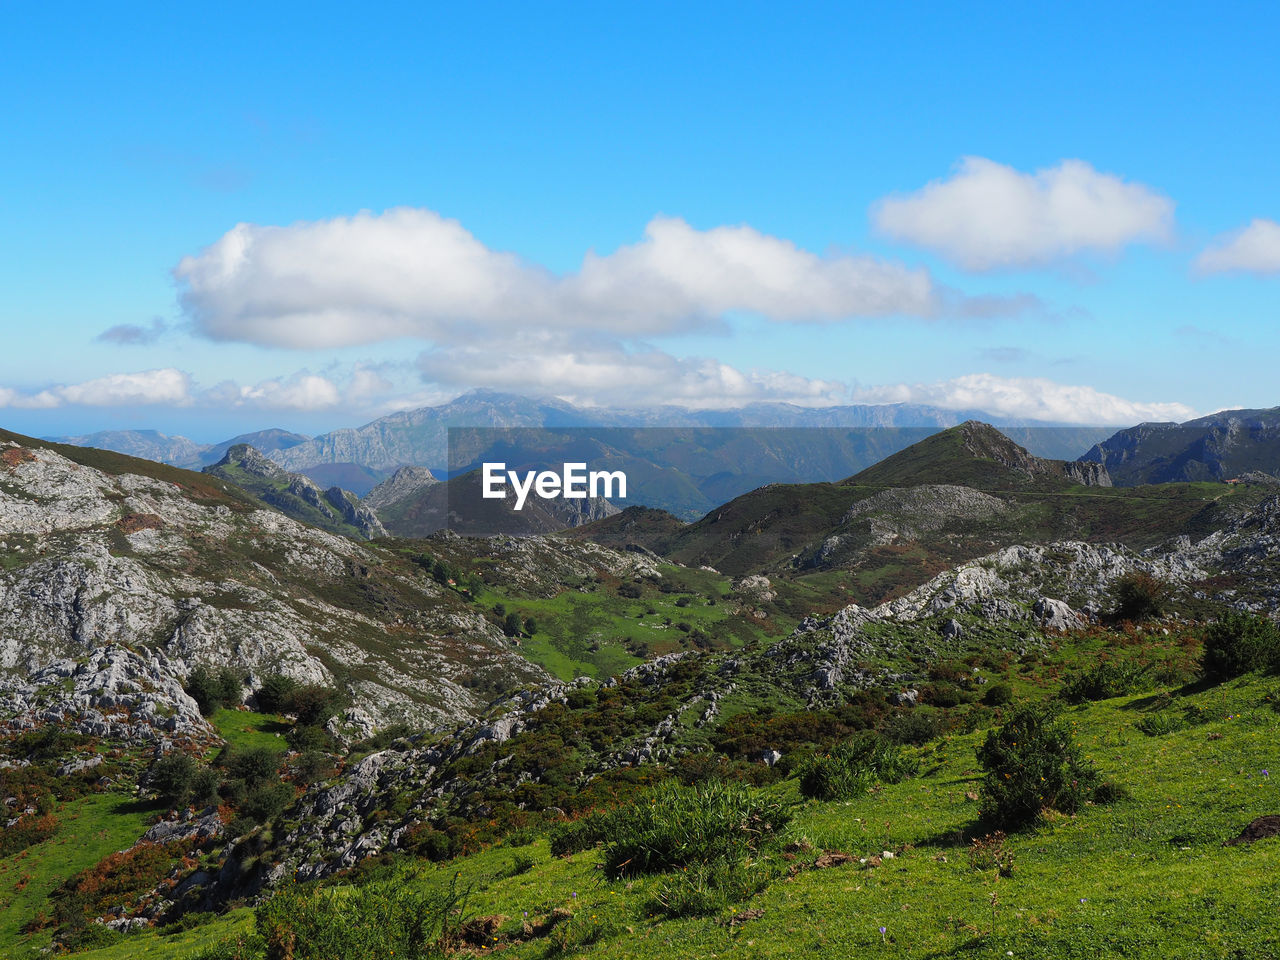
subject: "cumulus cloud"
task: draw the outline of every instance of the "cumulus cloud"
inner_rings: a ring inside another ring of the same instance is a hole
[[[1195,410],[1178,402],[1135,402],[1082,385],[1066,385],[1042,378],[1007,378],[985,373],[978,373],[932,383],[900,384],[864,388],[854,392],[854,401],[865,403],[918,403],[959,410],[979,410],[1004,417],[1070,423],[1105,425],[1127,425],[1143,421],[1187,420],[1195,416]]]
[[[1233,271],[1242,271],[1263,274],[1280,273],[1280,223],[1268,219],[1256,218],[1244,227],[1219,237],[1199,255],[1196,261],[1197,270],[1202,273],[1215,273]]]
[[[622,344],[598,341],[585,344],[564,343],[559,337],[530,335],[502,348],[476,343],[433,349],[423,353],[417,363],[425,379],[437,384],[461,387],[483,384],[491,388],[529,394],[556,396],[578,404],[635,407],[665,404],[698,408],[732,408],[756,401],[779,400],[808,405],[833,404],[847,393],[847,387],[839,382],[808,378],[780,371],[758,370],[744,371],[710,358],[680,358],[656,349],[626,350]]]
[[[404,337],[440,342],[482,331],[496,336],[529,328],[607,331],[623,337],[679,331],[694,323],[709,323],[732,311],[752,312],[780,322],[832,321],[856,316],[935,315],[939,309],[939,293],[927,271],[864,255],[838,253],[822,256],[744,225],[697,230],[679,218],[659,217],[649,223],[640,241],[603,256],[588,252],[578,271],[559,276],[512,253],[490,250],[459,223],[424,209],[402,208],[280,227],[239,224],[198,255],[185,257],[175,269],[182,305],[198,331],[211,338],[290,347],[340,346]]]
[[[1039,265],[1084,252],[1113,253],[1132,243],[1169,240],[1173,227],[1173,201],[1149,187],[1098,171],[1083,160],[1064,160],[1056,166],[1029,173],[980,157],[965,157],[949,179],[933,181],[914,193],[883,198],[871,212],[877,228],[889,237],[929,249],[964,268],[977,271]]]
[[[25,393],[9,388],[0,388],[0,407],[36,409],[56,408],[66,405],[101,406],[155,405],[160,404],[183,406],[191,403],[191,378],[185,373],[172,367],[134,373],[113,374],[74,384],[53,386],[33,393]]]
[[[98,342],[128,346],[153,344],[168,330],[168,324],[159,317],[152,319],[151,324],[147,326],[136,324],[121,324],[113,326],[104,331],[94,339]]]
[[[274,410],[316,411],[335,408],[345,400],[343,393],[335,382],[323,376],[303,372],[287,377],[267,379],[251,385],[242,385],[226,380],[207,391],[205,399],[222,406],[249,407]]]

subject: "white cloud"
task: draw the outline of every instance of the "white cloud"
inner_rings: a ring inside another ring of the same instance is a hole
[[[333,408],[342,403],[344,398],[337,384],[325,377],[308,373],[298,373],[289,377],[268,379],[252,385],[239,385],[229,381],[218,384],[207,393],[205,399],[221,405],[278,410],[313,411]]]
[[[965,157],[949,179],[934,181],[910,194],[883,198],[871,212],[877,228],[892,238],[927,248],[969,270],[1032,266],[1085,252],[1114,253],[1130,243],[1166,240],[1172,236],[1174,202],[1147,186],[1098,171],[1082,160],[1064,160],[1056,166],[1027,174],[982,157]]]
[[[745,371],[709,358],[679,358],[653,348],[630,352],[618,343],[568,344],[557,337],[529,336],[500,348],[484,342],[424,351],[418,364],[425,379],[437,384],[464,387],[482,384],[490,388],[534,395],[552,395],[578,404],[635,407],[669,405],[703,408],[733,408],[757,401],[779,400],[808,405],[829,405],[848,393],[846,385],[833,381],[812,379],[780,371]]]
[[[864,403],[918,403],[959,410],[979,410],[1004,417],[1096,425],[1129,425],[1144,421],[1182,421],[1195,417],[1195,410],[1178,402],[1135,402],[1082,385],[1067,385],[1041,378],[1007,378],[985,373],[976,373],[934,383],[900,384],[864,388],[854,392],[853,401]]]
[[[443,342],[481,332],[499,336],[529,328],[604,331],[627,337],[684,330],[692,322],[711,322],[732,311],[754,312],[782,322],[832,321],[855,316],[934,315],[939,310],[939,294],[927,271],[861,254],[818,255],[744,225],[698,230],[678,218],[655,217],[639,242],[604,256],[588,253],[578,271],[560,277],[511,253],[490,250],[458,223],[425,209],[402,208],[279,227],[241,223],[199,254],[184,258],[175,269],[183,306],[198,331],[212,338],[291,347],[328,347],[407,337]]]
[[[186,373],[172,368],[165,368],[134,373],[113,374],[75,384],[54,386],[34,393],[24,393],[8,388],[0,389],[0,407],[36,409],[53,408],[67,405],[106,406],[155,405],[160,404],[184,406],[191,402],[191,379]]]
[[[1196,266],[1199,272],[1210,273],[1233,271],[1245,271],[1263,274],[1280,273],[1280,223],[1268,219],[1256,218],[1245,227],[1219,237],[1197,257]]]

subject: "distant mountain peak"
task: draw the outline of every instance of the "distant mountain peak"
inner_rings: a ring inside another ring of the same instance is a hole
[[[848,479],[845,483],[863,485],[908,486],[920,484],[954,483],[979,488],[987,487],[1006,488],[1022,486],[1042,480],[1063,480],[1083,485],[1108,487],[1113,484],[1104,466],[1095,462],[1055,460],[1037,457],[990,424],[976,420],[968,420],[958,425],[941,431],[893,455]]]

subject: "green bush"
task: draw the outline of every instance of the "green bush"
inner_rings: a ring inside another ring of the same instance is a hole
[[[556,825],[550,832],[550,853],[558,857],[586,850],[603,841],[605,837],[604,826],[607,814],[600,811],[580,819]]]
[[[983,703],[989,706],[999,706],[1008,704],[1013,701],[1013,687],[1008,683],[1000,682],[989,687],[983,697]]]
[[[1264,617],[1231,611],[1227,613],[1205,630],[1201,667],[1207,679],[1218,681],[1229,679],[1258,670],[1280,668],[1280,631],[1274,622]]]
[[[294,789],[289,783],[275,782],[262,785],[250,791],[238,810],[239,815],[258,824],[266,823],[287,808],[294,798]]]
[[[980,793],[980,813],[989,823],[1004,829],[1022,828],[1037,822],[1046,808],[1070,814],[1080,808],[1091,796],[1098,783],[1096,772],[1083,759],[1067,725],[1051,704],[1029,703],[1016,708],[1003,726],[990,732],[977,755],[985,773]]]
[[[1169,591],[1167,583],[1146,573],[1136,571],[1121,576],[1111,585],[1110,592],[1114,605],[1113,618],[1120,621],[1128,620],[1135,623],[1158,617],[1163,614]]]
[[[659,872],[722,860],[734,864],[775,839],[778,832],[790,819],[789,809],[755,791],[733,783],[716,782],[688,787],[670,781],[639,797],[634,803],[614,809],[602,817],[604,872],[610,877]]]
[[[185,804],[190,793],[193,779],[198,771],[198,764],[192,757],[178,750],[172,750],[155,761],[151,767],[149,780],[151,788],[155,790],[162,802],[171,806],[181,806]]]
[[[456,874],[447,887],[439,890],[423,890],[400,879],[371,883],[353,890],[321,889],[310,885],[282,891],[255,910],[255,927],[265,943],[265,960],[382,960],[393,957],[414,960],[446,957],[459,940],[459,930],[466,918],[467,891],[458,889]]]
[[[279,713],[284,712],[287,698],[300,686],[297,681],[281,674],[269,674],[263,678],[262,684],[256,692],[257,704],[260,711],[267,713]]]
[[[801,764],[798,770],[800,792],[804,796],[825,801],[850,799],[860,796],[877,780],[895,784],[916,772],[917,764],[905,755],[899,746],[874,734],[860,736],[837,745],[826,753],[813,755]]]
[[[217,771],[209,767],[202,767],[193,774],[190,783],[189,802],[198,807],[204,807],[218,804],[220,800],[219,791],[221,779]]]
[[[1066,701],[1073,704],[1114,698],[1138,691],[1145,686],[1151,668],[1122,662],[1101,662],[1088,669],[1069,677],[1062,687],[1061,695]]]
[[[282,755],[268,747],[257,747],[232,754],[228,764],[231,776],[243,781],[249,790],[277,779]]]

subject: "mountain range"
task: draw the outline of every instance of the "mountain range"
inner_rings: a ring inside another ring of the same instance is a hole
[[[1143,484],[1203,480],[1226,481],[1254,472],[1280,476],[1280,412],[1279,408],[1252,410],[1231,410],[1180,423],[1145,423],[1122,430],[1093,447],[1079,459],[1103,463],[1118,486],[1133,486]]]
[[[973,418],[996,422],[1037,455],[1070,459],[1111,433],[1106,429],[994,417],[979,410],[950,410],[918,404],[853,405],[809,408],[783,403],[759,403],[728,411],[696,411],[670,406],[634,410],[578,407],[555,398],[530,398],[487,390],[475,390],[444,404],[390,414],[357,428],[343,428],[314,437],[273,429],[246,434],[215,444],[202,444],[150,430],[110,431],[72,437],[52,437],[52,441],[112,450],[195,470],[218,461],[231,446],[247,442],[291,472],[306,474],[322,486],[340,486],[362,496],[402,465],[425,466],[442,475],[449,473],[448,431],[450,427],[539,428],[600,427],[612,428],[691,427],[901,429],[926,431],[948,427]]]

